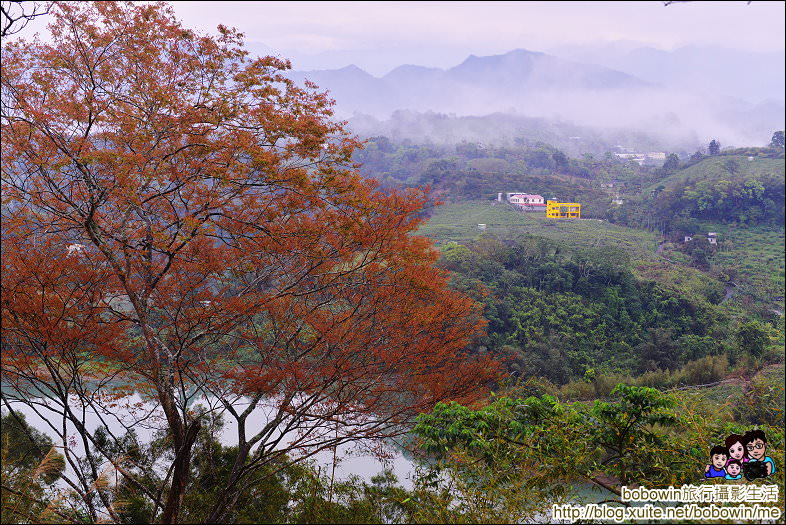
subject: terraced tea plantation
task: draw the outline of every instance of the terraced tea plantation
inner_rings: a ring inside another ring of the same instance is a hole
[[[604,246],[617,247],[625,250],[636,259],[652,260],[656,258],[655,252],[658,240],[655,233],[620,226],[596,219],[547,219],[543,212],[521,212],[506,204],[493,201],[469,201],[436,207],[434,216],[418,229],[418,233],[434,239],[438,246],[452,241],[461,243],[474,239],[485,233],[492,234],[500,238],[514,240],[518,237],[527,234],[535,235],[570,244],[577,248],[584,248]],[[478,224],[485,224],[485,229],[479,228]]]

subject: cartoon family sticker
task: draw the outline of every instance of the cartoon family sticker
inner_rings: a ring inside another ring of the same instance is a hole
[[[710,463],[706,466],[704,476],[708,478],[722,478],[728,480],[740,480],[743,476],[750,481],[772,475],[776,471],[775,464],[771,457],[766,455],[767,440],[764,431],[756,429],[747,432],[743,435],[732,434],[726,438],[724,445],[715,445],[710,450]]]

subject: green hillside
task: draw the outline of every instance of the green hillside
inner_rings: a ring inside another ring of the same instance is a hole
[[[707,302],[718,302],[723,293],[724,284],[715,277],[697,269],[671,261],[656,253],[659,239],[657,233],[618,225],[595,219],[547,219],[542,212],[521,212],[508,205],[491,201],[470,201],[444,205],[437,208],[434,215],[418,230],[419,234],[432,238],[439,247],[451,242],[463,243],[480,238],[484,234],[507,240],[517,240],[530,235],[558,242],[567,250],[575,250],[591,248],[611,248],[623,250],[632,260],[634,274],[640,279],[656,281],[663,286],[681,294],[686,294]],[[478,224],[486,224],[485,230],[479,229]]]
[[[571,248],[613,247],[625,250],[636,263],[636,272],[639,277],[654,280],[672,288],[707,296],[710,289],[717,289],[723,281],[732,281],[727,290],[731,300],[729,306],[735,305],[748,309],[758,305],[773,313],[784,311],[784,285],[786,261],[784,255],[784,228],[780,226],[753,226],[696,221],[697,233],[711,231],[718,232],[719,250],[710,257],[711,269],[704,272],[689,266],[690,261],[679,249],[679,243],[666,243],[660,255],[656,254],[659,238],[658,233],[626,227],[595,219],[569,220],[547,219],[542,213],[532,212],[522,213],[507,205],[489,201],[470,201],[438,206],[434,214],[417,232],[431,238],[440,246],[450,242],[462,243],[480,238],[485,233],[501,239],[515,240],[529,234],[560,242]],[[485,230],[479,229],[478,224],[486,224]]]
[[[644,189],[643,194],[653,193],[660,186],[667,188],[678,186],[684,186],[692,182],[703,180],[713,181],[718,180],[726,180],[730,178],[757,179],[767,175],[779,175],[783,177],[786,170],[786,161],[782,159],[775,159],[760,157],[752,157],[751,161],[747,156],[722,156],[708,157],[697,163],[673,174]]]
[[[521,212],[508,205],[494,201],[466,201],[437,207],[434,215],[419,229],[418,233],[434,239],[438,245],[453,241],[460,242],[478,238],[485,232],[503,239],[515,239],[520,236],[529,234],[559,241],[564,241],[577,248],[587,248],[605,246],[618,247],[626,250],[637,259],[654,259],[658,241],[655,233],[612,224],[604,220],[594,219],[569,220],[547,219],[543,212]],[[485,230],[479,229],[478,224],[486,224]]]
[[[713,256],[710,261],[724,269],[732,269],[737,275],[736,281],[742,287],[741,292],[748,293],[765,302],[782,313],[784,309],[784,284],[786,277],[784,270],[784,228],[750,227],[719,225],[715,226],[720,235],[725,235],[727,239],[726,248]]]
[[[687,388],[683,395],[688,396],[694,406],[702,406],[707,410],[712,410],[728,419],[743,417],[761,421],[762,420],[783,421],[786,398],[783,382],[784,372],[784,364],[767,365],[748,378],[742,377],[730,377],[716,385],[705,388]],[[763,399],[758,399],[750,394],[755,392]]]
[[[654,224],[667,233],[669,242],[663,246],[662,254],[674,262],[697,267],[729,283],[734,289],[726,292],[732,304],[765,317],[784,311],[784,182],[786,175],[786,161],[782,158],[724,154],[706,158],[671,175],[646,188],[640,197],[632,196],[623,207],[610,211],[613,221],[644,228]],[[710,248],[703,237],[709,232],[717,232],[719,245]],[[699,245],[689,246],[683,242],[684,236],[697,236]]]
[[[784,312],[784,292],[786,259],[784,255],[784,229],[782,225],[776,226],[764,225],[752,226],[701,221],[696,221],[697,232],[716,232],[718,236],[718,250],[709,257],[712,272],[735,284],[732,302],[749,308],[756,305],[764,307],[768,313]],[[687,260],[686,256],[680,251],[681,243],[669,243],[664,246],[663,255],[674,260]]]

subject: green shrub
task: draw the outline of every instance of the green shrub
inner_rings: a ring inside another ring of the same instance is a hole
[[[723,354],[718,356],[707,356],[697,360],[688,363],[675,374],[678,378],[678,383],[690,385],[706,384],[722,380],[726,375],[729,370],[729,365],[728,358]]]
[[[574,381],[564,385],[560,389],[560,393],[561,397],[567,400],[589,400],[595,398],[595,389],[593,385],[582,381]]]

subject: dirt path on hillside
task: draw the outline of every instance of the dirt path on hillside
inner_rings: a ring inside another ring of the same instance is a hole
[[[699,385],[689,385],[670,389],[666,392],[706,388],[722,385],[737,385],[742,387],[743,391],[747,391],[755,378],[769,370],[777,368],[782,368],[784,364],[770,364],[750,372],[736,376],[728,377],[719,381],[711,383]]]
[[[660,257],[664,260],[670,263],[674,262],[670,259],[662,255],[664,245],[669,241],[664,240],[660,240],[656,248],[655,254]]]
[[[725,293],[724,297],[719,304],[723,304],[724,303],[733,297],[735,290],[737,286],[735,282],[730,281],[727,285],[725,289]]]

